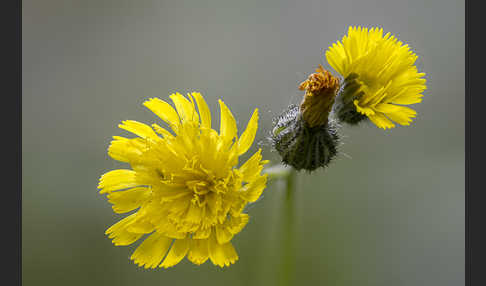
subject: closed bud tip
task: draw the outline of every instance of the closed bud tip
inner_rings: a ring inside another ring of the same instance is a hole
[[[305,90],[304,98],[300,106],[303,118],[310,127],[314,127],[327,124],[329,114],[335,101],[336,93],[339,87],[339,79],[335,77],[321,66],[319,66],[315,73],[311,74],[308,79],[301,83],[299,87],[300,90]]]

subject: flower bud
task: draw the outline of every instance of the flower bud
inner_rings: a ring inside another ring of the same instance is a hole
[[[297,170],[303,170],[312,171],[318,168],[327,166],[337,153],[337,146],[339,139],[337,132],[338,126],[337,121],[333,119],[331,112],[339,85],[339,80],[321,67],[319,67],[314,74],[311,74],[298,88],[306,91],[304,98],[300,105],[290,105],[282,114],[275,118],[273,123],[274,127],[271,136],[273,146],[281,156],[283,163],[291,166]]]

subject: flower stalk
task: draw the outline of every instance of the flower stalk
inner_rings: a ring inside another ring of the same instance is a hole
[[[295,220],[295,203],[294,199],[296,190],[295,186],[297,171],[292,167],[285,165],[280,164],[264,169],[263,173],[268,174],[269,181],[284,180],[285,184],[283,184],[285,193],[283,198],[282,215],[282,235],[283,239],[281,245],[282,261],[281,259],[279,278],[280,280],[278,285],[293,285],[295,258],[294,254],[295,236],[294,222]]]
[[[282,267],[282,283],[279,285],[293,285],[294,274],[295,270],[295,201],[294,197],[295,197],[296,170],[292,168],[291,169],[286,177],[285,201],[283,210],[284,224],[283,248],[282,252],[284,256]]]

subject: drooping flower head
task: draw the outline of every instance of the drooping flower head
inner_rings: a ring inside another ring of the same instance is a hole
[[[246,205],[257,200],[266,186],[267,175],[260,174],[266,161],[262,161],[261,150],[257,151],[254,155],[238,168],[238,158],[248,150],[252,144],[256,134],[258,122],[258,109],[254,111],[245,131],[238,138],[236,121],[228,107],[220,100],[221,120],[219,133],[211,127],[211,113],[201,94],[195,92],[185,97],[178,93],[170,95],[176,109],[164,101],[154,97],[143,104],[168,124],[172,132],[156,124],[150,126],[131,120],[123,121],[119,127],[135,134],[136,138],[113,137],[108,153],[113,159],[131,164],[131,169],[121,169],[110,171],[101,176],[99,185],[100,193],[106,194],[116,213],[125,213],[137,210],[105,231],[116,245],[130,245],[147,234],[147,238],[140,244],[131,257],[135,263],[146,268],[170,267],[180,262],[186,255],[191,262],[198,265],[203,263],[209,258],[216,266],[228,266],[237,260],[238,256],[230,241],[234,235],[240,232],[248,222],[250,216],[243,212]]]
[[[420,102],[423,95],[421,94],[426,88],[425,73],[419,73],[415,64],[417,57],[415,53],[410,50],[409,46],[404,44],[389,33],[383,35],[383,28],[374,28],[350,27],[347,35],[343,37],[342,42],[335,43],[326,51],[325,55],[328,62],[344,79],[342,89],[339,96],[337,106],[339,119],[345,122],[353,124],[358,122],[367,117],[377,126],[384,129],[396,127],[393,121],[401,125],[408,125],[417,114],[413,109],[403,106]]]

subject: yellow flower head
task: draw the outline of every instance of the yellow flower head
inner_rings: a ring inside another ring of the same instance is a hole
[[[178,93],[170,95],[176,109],[164,101],[154,97],[143,104],[169,125],[173,133],[155,124],[150,127],[140,122],[128,120],[118,126],[139,136],[131,139],[115,136],[107,152],[113,159],[129,163],[132,169],[119,169],[108,172],[101,176],[99,185],[100,193],[106,194],[116,213],[125,213],[138,210],[107,229],[106,233],[115,245],[129,245],[141,238],[145,234],[149,234],[134,252],[131,258],[137,264],[146,268],[170,267],[180,262],[186,255],[191,262],[198,265],[203,263],[209,258],[216,266],[228,266],[237,260],[238,256],[230,241],[234,235],[240,232],[248,222],[249,216],[243,212],[245,206],[259,198],[266,185],[267,175],[260,174],[266,161],[262,161],[261,150],[257,152],[239,168],[234,168],[238,163],[238,157],[247,151],[253,143],[257,130],[258,112],[256,108],[246,129],[238,139],[236,122],[229,108],[220,100],[221,120],[219,133],[211,128],[211,112],[200,93],[188,94],[187,98]]]
[[[344,77],[344,84],[354,81],[360,84],[358,88],[350,88],[353,92],[352,101],[355,111],[367,117],[377,126],[384,129],[396,127],[392,121],[402,125],[409,125],[416,114],[414,110],[403,105],[413,104],[421,101],[422,93],[426,88],[426,80],[422,78],[426,74],[418,72],[415,63],[417,56],[405,45],[389,33],[383,36],[383,28],[374,28],[350,27],[347,36],[343,37],[342,42],[334,43],[325,53],[328,63],[339,73]]]

